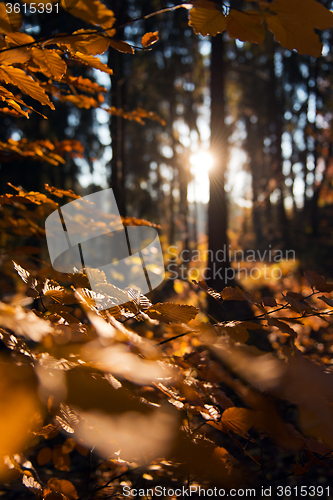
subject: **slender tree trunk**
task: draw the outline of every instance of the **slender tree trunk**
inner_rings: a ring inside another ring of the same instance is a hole
[[[110,130],[112,150],[110,187],[112,187],[117,203],[121,215],[126,216],[125,184],[124,131],[124,120],[120,117],[112,115],[110,123]],[[124,98],[125,88],[124,63],[124,54],[110,48],[109,51],[108,65],[113,69],[113,74],[111,77],[111,106],[118,108],[123,108],[125,100]],[[117,25],[121,25],[126,22],[128,5],[127,0],[118,1],[113,0],[111,7],[115,14]],[[122,38],[124,33],[124,29],[117,29],[117,36]]]
[[[228,259],[228,240],[227,236],[228,218],[227,205],[225,189],[225,175],[227,159],[227,133],[225,121],[225,79],[224,42],[221,34],[212,38],[211,47],[211,80],[210,84],[211,98],[211,153],[214,160],[214,164],[210,171],[210,198],[208,210],[208,229],[209,251],[207,282],[209,286],[219,291],[224,287],[231,284],[231,280],[228,280],[227,271],[230,265]]]

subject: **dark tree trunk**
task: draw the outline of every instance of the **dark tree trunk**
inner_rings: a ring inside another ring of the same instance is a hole
[[[210,84],[211,98],[211,153],[214,159],[214,164],[210,171],[210,198],[208,210],[208,228],[209,254],[207,278],[207,285],[219,291],[232,282],[228,280],[227,271],[230,266],[228,259],[228,240],[227,236],[228,218],[227,205],[225,189],[225,173],[227,161],[227,133],[225,121],[225,81],[224,42],[221,34],[212,38],[211,49],[211,80]]]
[[[122,117],[112,115],[110,123],[110,130],[112,150],[110,187],[112,187],[121,216],[126,216],[125,184],[124,131],[124,121]],[[126,79],[124,73],[124,54],[110,48],[109,51],[108,65],[113,69],[113,74],[111,77],[111,106],[118,108],[123,108],[125,100],[124,96],[125,92],[125,85]],[[115,0],[111,3],[111,7],[115,14],[117,27],[123,25],[127,19],[127,14],[128,4],[127,0],[120,1]],[[121,28],[117,30],[117,38],[122,39],[125,31]]]

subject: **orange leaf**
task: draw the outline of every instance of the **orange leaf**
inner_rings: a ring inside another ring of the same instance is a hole
[[[72,483],[70,481],[66,480],[60,480],[56,478],[52,478],[48,480],[48,486],[52,491],[56,492],[61,493],[67,497],[71,500],[75,500],[78,499],[78,495],[76,489]]]
[[[141,43],[143,47],[148,47],[152,45],[158,41],[159,39],[158,31],[154,31],[156,32],[149,32],[144,35],[141,40]]]
[[[113,70],[107,66],[108,65],[102,63],[98,57],[93,57],[95,56],[91,55],[84,54],[80,52],[74,52],[76,53],[71,55],[71,58],[80,60],[82,62],[87,65],[111,75],[113,74]]]
[[[209,421],[208,423],[214,427],[228,434],[231,430],[232,431],[243,436],[247,436],[247,432],[254,424],[255,411],[242,408],[232,407],[225,410],[222,415],[221,422],[215,422]]]
[[[16,86],[23,92],[29,95],[40,102],[44,105],[48,105],[51,109],[55,109],[53,104],[49,99],[45,92],[36,81],[29,76],[22,70],[18,68],[12,66],[8,66],[0,65],[0,80],[4,81],[8,84]]]
[[[61,0],[60,5],[72,15],[81,19],[90,24],[99,25],[106,29],[112,27],[115,21],[114,13],[98,0]]]
[[[30,54],[28,50],[23,48],[21,49],[4,50],[0,52],[0,64],[8,65],[24,63],[30,59]]]
[[[34,46],[31,50],[33,61],[38,65],[40,69],[46,76],[50,76],[57,80],[61,80],[66,71],[67,67],[66,63],[62,59],[55,50],[41,49]]]
[[[113,48],[119,51],[119,52],[126,53],[134,54],[134,50],[133,47],[126,42],[122,41],[113,40],[109,40],[109,45]]]
[[[15,13],[13,9],[12,13],[7,13],[6,8],[5,2],[1,2],[3,3],[0,3],[0,33],[11,33],[11,32],[19,30],[21,27],[22,22],[22,18],[20,13]]]

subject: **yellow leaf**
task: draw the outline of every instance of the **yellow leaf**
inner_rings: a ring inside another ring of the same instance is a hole
[[[126,53],[134,54],[134,50],[132,46],[127,43],[123,41],[109,40],[109,42],[108,42],[111,47],[119,51],[119,52]]]
[[[115,21],[114,13],[98,0],[61,0],[60,5],[72,15],[81,19],[90,24],[99,25],[106,29],[112,27]]]
[[[111,75],[113,74],[113,70],[107,66],[108,65],[102,63],[98,57],[93,57],[95,56],[83,54],[79,52],[77,52],[71,56],[75,59],[77,59],[90,66]]]
[[[301,54],[307,54],[317,58],[321,55],[322,45],[317,34],[314,31],[315,28],[323,30],[333,26],[333,13],[324,7],[321,3],[314,0],[278,0],[274,0],[269,6],[270,11],[275,14],[266,17],[268,29],[274,33],[276,41],[280,42],[282,46],[290,50],[296,49]]]
[[[0,80],[4,81],[8,84],[16,86],[23,92],[29,95],[40,102],[44,105],[48,105],[51,109],[55,109],[54,106],[49,99],[44,90],[40,87],[38,83],[29,76],[21,69],[9,66],[0,65]]]
[[[154,31],[156,32],[149,32],[144,35],[141,40],[141,43],[143,47],[148,47],[152,45],[158,41],[159,40],[159,36],[158,31]]]
[[[23,48],[22,49],[18,49],[6,50],[0,52],[0,64],[8,65],[24,63],[30,58],[30,54],[28,50]]]
[[[16,12],[8,13],[6,11],[6,7],[5,2],[1,3],[0,4],[0,33],[11,33],[11,32],[19,30],[22,24],[22,18],[20,13],[14,13]]]
[[[200,34],[204,36],[210,35],[214,36],[218,33],[222,33],[226,29],[227,23],[227,18],[216,8],[214,3],[207,0],[202,0],[204,1],[197,2],[195,7],[190,11],[189,18],[189,25],[193,27],[195,33]]]
[[[48,76],[50,75],[57,80],[61,80],[62,76],[65,74],[67,67],[66,63],[62,59],[55,50],[41,49],[36,47],[32,47],[31,51],[34,62],[38,65],[41,71]]]
[[[242,41],[246,41],[261,44],[263,43],[265,36],[265,29],[263,25],[263,17],[262,13],[252,12],[251,11],[243,12],[238,11],[232,9],[227,19],[227,31],[230,37],[238,39]]]

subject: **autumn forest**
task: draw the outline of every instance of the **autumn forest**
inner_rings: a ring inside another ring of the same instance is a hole
[[[9,1],[0,3],[0,496],[5,499],[70,500],[210,497],[333,498],[333,255],[333,2],[326,0],[193,0],[183,3],[160,0],[42,0],[38,2]]]

